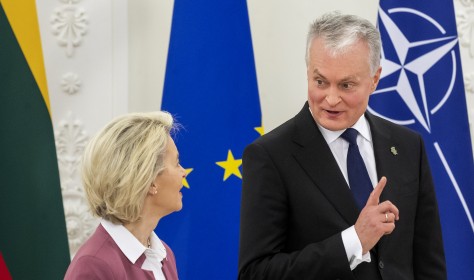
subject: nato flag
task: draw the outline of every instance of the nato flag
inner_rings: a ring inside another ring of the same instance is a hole
[[[425,141],[436,189],[441,219],[449,279],[471,279],[474,275],[474,223],[472,218],[474,211],[474,167],[460,57],[453,2],[452,0],[440,0],[435,2],[402,0],[381,0],[378,15],[378,27],[381,34],[383,47],[381,80],[369,103],[370,111],[397,123],[405,125],[421,133]]]

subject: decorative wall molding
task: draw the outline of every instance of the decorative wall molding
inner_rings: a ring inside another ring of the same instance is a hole
[[[69,3],[55,9],[53,14],[51,17],[51,25],[53,33],[56,37],[60,46],[66,47],[66,54],[68,57],[72,57],[74,53],[74,49],[80,45],[87,31],[88,25],[88,19],[83,8],[79,8],[71,4],[76,3],[79,1],[70,0],[68,1],[61,1]]]
[[[66,93],[70,95],[72,95],[78,92],[80,88],[82,83],[77,74],[70,72],[63,74],[61,78],[61,89]]]
[[[465,88],[467,109],[471,134],[471,138],[473,150],[474,150],[474,0],[458,0],[454,2],[456,14],[457,27],[459,38],[462,65],[464,76],[463,76]]]
[[[471,73],[466,73],[464,76],[465,91],[470,94],[473,95],[474,93],[474,72],[469,72]]]
[[[52,121],[55,134],[62,195],[71,256],[74,256],[78,248],[90,235],[98,224],[98,219],[92,216],[83,190],[80,172],[80,163],[83,151],[90,135],[94,134],[114,117],[128,112],[129,88],[129,37],[128,16],[130,3],[158,3],[163,1],[148,0],[140,1],[118,0],[49,0],[36,2],[49,95]],[[160,9],[147,9],[152,12]],[[150,49],[156,52],[156,46]],[[135,29],[134,34],[141,29]]]
[[[459,0],[461,4],[463,4],[465,6],[474,6],[474,0]]]
[[[67,4],[75,4],[80,2],[82,0],[60,0],[60,2]]]
[[[66,119],[60,121],[55,132],[55,137],[63,200],[71,258],[74,256],[80,246],[92,233],[98,224],[98,220],[91,215],[80,181],[79,169],[82,155],[88,140],[87,134],[81,121],[74,117],[70,110],[67,115]]]
[[[66,177],[64,179],[73,180],[76,174],[77,168],[79,166],[81,157],[88,140],[88,138],[81,121],[77,119],[73,119],[73,115],[71,111],[69,111],[66,119],[62,120],[57,127],[57,131],[55,133],[55,137],[58,161],[61,174]]]
[[[470,6],[462,9],[458,9],[456,17],[457,23],[458,34],[460,41],[461,45],[468,48],[470,57],[473,58],[474,56],[474,42],[473,44],[474,36],[474,6]]]
[[[94,231],[99,223],[99,220],[91,215],[88,204],[84,196],[82,189],[71,181],[61,184],[65,189],[62,191],[66,223],[71,259],[73,258],[79,248]]]

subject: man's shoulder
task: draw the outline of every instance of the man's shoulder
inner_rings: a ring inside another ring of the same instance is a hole
[[[294,117],[281,124],[275,128],[256,139],[252,144],[257,144],[265,146],[272,145],[280,145],[291,141],[293,135],[295,131],[295,117]]]
[[[312,119],[307,102],[306,101],[301,110],[294,116],[278,126],[267,133],[256,139],[253,143],[257,143],[263,145],[274,144],[278,145],[285,144],[292,141],[300,135],[302,130],[307,130],[308,127],[315,128],[314,120]]]
[[[383,118],[369,113],[366,113],[367,118],[371,126],[371,129],[377,129],[388,132],[395,137],[399,137],[406,138],[406,137],[413,138],[411,137],[418,138],[422,137],[418,132],[407,127],[393,122],[389,120]]]

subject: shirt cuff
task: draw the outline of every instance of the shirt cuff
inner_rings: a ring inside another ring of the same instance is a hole
[[[354,226],[351,226],[342,232],[341,235],[349,263],[351,270],[354,270],[360,263],[365,262],[371,262],[370,252],[365,253],[367,254],[362,255],[362,246],[359,239]]]

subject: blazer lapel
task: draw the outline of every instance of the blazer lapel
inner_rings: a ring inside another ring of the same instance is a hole
[[[142,269],[142,266],[146,259],[146,255],[143,253],[132,266],[135,271],[136,271],[136,275],[142,275],[146,275],[146,279],[155,279],[154,276],[153,272],[149,270],[146,270]],[[145,276],[141,276],[143,277]]]
[[[307,102],[295,119],[295,123],[296,127],[294,141],[297,145],[301,147],[294,155],[296,159],[314,183],[330,202],[341,216],[346,220],[348,224],[354,224],[358,216],[360,211],[356,205],[351,192],[330,149],[318,128],[309,110]]]
[[[164,275],[167,280],[178,280],[178,278],[176,264],[175,258],[173,253],[168,245],[163,241],[162,241],[167,253],[167,257],[162,260],[162,270]]]
[[[164,275],[166,279],[175,279],[174,274],[170,271],[170,267],[169,267],[167,259],[164,259],[162,262],[162,270]]]

